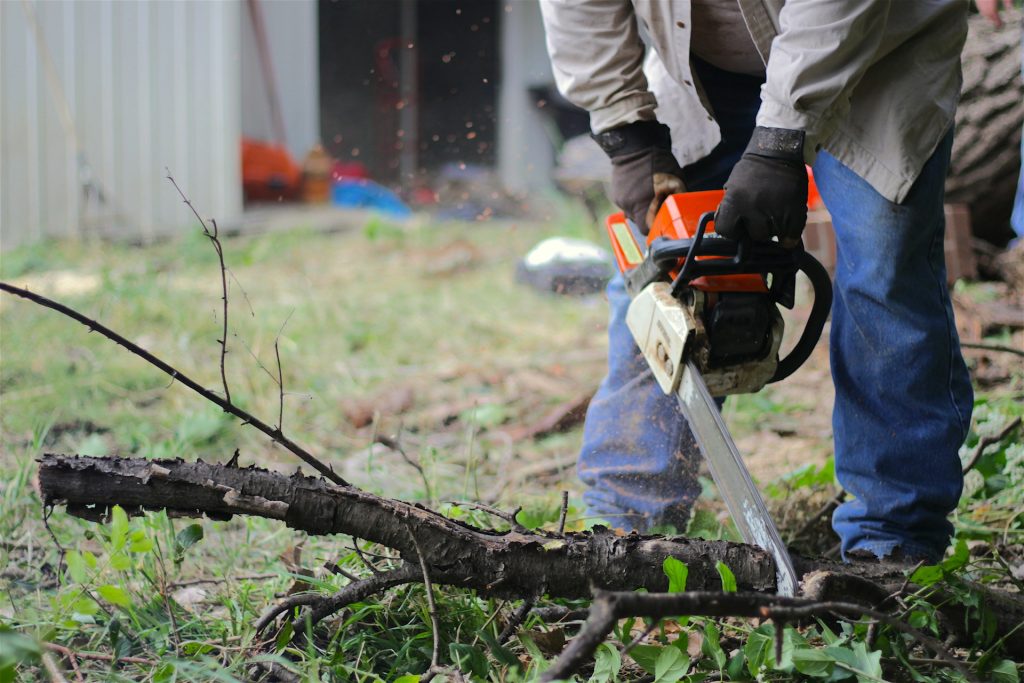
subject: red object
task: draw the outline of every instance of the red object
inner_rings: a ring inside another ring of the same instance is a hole
[[[282,199],[292,200],[298,198],[301,189],[302,169],[290,156],[282,146],[243,137],[241,145],[243,193],[246,200],[255,200],[276,201]]]
[[[331,175],[332,181],[337,181],[343,179],[369,179],[369,174],[365,165],[359,162],[346,161],[335,161],[332,168]]]

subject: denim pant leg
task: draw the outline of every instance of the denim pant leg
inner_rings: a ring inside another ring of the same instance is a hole
[[[644,531],[656,524],[670,524],[681,530],[686,527],[691,508],[700,491],[697,475],[701,458],[687,424],[679,412],[675,398],[662,393],[624,322],[629,300],[621,276],[614,277],[607,289],[610,310],[608,373],[591,402],[586,419],[577,472],[588,490],[582,495],[590,515],[599,516],[620,529]],[[690,191],[721,188],[749,140],[760,101],[761,78],[725,72],[694,57],[693,64],[719,122],[724,139],[708,157],[684,168],[684,181]]]
[[[943,189],[952,141],[951,132],[935,151],[903,204],[892,204],[832,156],[821,152],[814,167],[816,182],[834,223],[837,245],[837,266],[831,332],[831,365],[836,394],[833,421],[837,478],[853,498],[835,511],[832,524],[841,538],[843,555],[861,549],[883,558],[899,547],[905,555],[937,559],[945,552],[953,529],[946,516],[956,507],[963,486],[958,451],[967,433],[973,404],[973,392],[961,353],[946,282],[943,246]]]
[[[1018,177],[1018,182],[1011,220],[1011,225],[1018,238],[1024,237],[1024,134],[1022,134],[1021,149],[1021,156],[1022,162]],[[1022,77],[1024,77],[1024,36],[1022,36],[1021,57],[1022,55]]]

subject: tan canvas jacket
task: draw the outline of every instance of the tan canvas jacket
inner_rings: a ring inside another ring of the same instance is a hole
[[[820,148],[826,149],[891,201],[902,202],[929,157],[952,124],[961,86],[960,54],[966,35],[967,0],[739,0],[745,24],[767,68],[757,125],[806,130],[808,163]],[[671,127],[676,155],[683,166],[708,154],[721,137],[690,67],[690,0],[540,0],[556,83],[568,99],[589,111],[594,132],[637,120],[657,118]],[[640,26],[651,44],[646,61]]]

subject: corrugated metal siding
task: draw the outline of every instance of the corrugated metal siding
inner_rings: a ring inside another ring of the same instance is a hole
[[[0,249],[48,237],[103,235],[143,241],[193,227],[190,215],[165,178],[168,167],[202,213],[229,222],[241,215],[240,144],[240,37],[242,4],[237,2],[179,2],[175,0],[116,2],[105,0],[46,2],[0,1]],[[56,76],[50,79],[28,17],[35,16]],[[54,87],[62,92],[83,154],[76,154],[73,135],[61,117],[61,96],[54,97]],[[103,202],[82,190],[89,183],[103,191]]]

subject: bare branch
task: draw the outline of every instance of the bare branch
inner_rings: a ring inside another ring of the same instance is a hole
[[[540,678],[543,682],[567,679],[592,657],[595,650],[611,631],[617,620],[631,616],[642,616],[660,619],[682,614],[721,617],[730,616],[791,621],[828,614],[836,614],[854,618],[869,617],[907,635],[934,653],[936,657],[957,670],[965,679],[974,683],[979,681],[966,665],[952,656],[939,640],[914,628],[890,615],[859,604],[844,602],[827,602],[754,593],[725,593],[700,591],[666,594],[648,594],[629,592],[609,592],[597,590],[590,612],[590,616],[579,634]]]
[[[221,346],[220,361],[220,370],[226,403],[231,404],[231,397],[226,372],[226,360],[229,323],[229,307],[227,274],[222,243],[220,242],[217,222],[211,218],[212,230],[208,227],[206,222],[200,215],[190,200],[180,188],[171,174],[170,170],[166,169],[168,179],[182,198],[183,202],[189,207],[201,225],[205,236],[210,239],[218,258],[221,277],[223,310],[222,319],[222,334],[219,342]]]
[[[975,449],[967,462],[963,466],[962,473],[965,474],[975,467],[980,459],[985,449],[1003,440],[1018,427],[1022,424],[1022,418],[1019,416],[1006,424],[997,435],[981,437]]]
[[[207,400],[222,408],[226,412],[240,418],[244,424],[251,425],[291,452],[331,481],[342,486],[349,486],[348,482],[334,472],[334,470],[276,429],[271,427],[248,412],[234,405],[228,400],[205,388],[185,374],[136,344],[98,322],[56,301],[22,288],[0,281],[0,290],[15,295],[56,311],[86,326],[90,330],[98,333],[154,366],[172,378],[183,384]]]
[[[429,570],[421,548],[414,532],[410,529],[409,534],[417,553],[417,557],[422,574],[428,605],[428,609],[432,627],[432,638],[433,642],[431,660],[427,675],[423,678],[425,683],[432,679],[440,664],[439,660],[440,652],[440,629],[436,605],[433,594],[433,587],[430,580]]]

